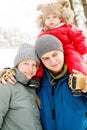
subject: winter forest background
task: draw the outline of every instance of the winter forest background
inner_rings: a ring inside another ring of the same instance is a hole
[[[27,42],[33,44],[37,36],[38,32],[38,30],[35,22],[37,14],[36,8],[38,4],[43,3],[52,2],[58,0],[34,0],[32,4],[32,0],[0,0],[0,69],[1,69],[5,67],[12,67],[13,65],[13,60],[16,53],[17,47],[23,42]],[[71,7],[73,10],[75,15],[74,20],[74,24],[76,24],[79,28],[83,30],[84,33],[87,37],[87,0],[69,0],[71,5]]]

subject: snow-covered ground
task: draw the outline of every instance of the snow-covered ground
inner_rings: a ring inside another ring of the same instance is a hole
[[[17,49],[3,48],[4,49],[0,49],[0,70],[6,67],[13,67],[14,63],[14,58],[16,54],[17,50]]]

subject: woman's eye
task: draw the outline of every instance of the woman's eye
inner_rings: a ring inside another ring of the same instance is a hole
[[[26,64],[28,63],[24,63],[22,64]]]
[[[32,66],[37,67],[37,64],[32,64]]]
[[[28,65],[28,63],[25,63],[25,65]]]

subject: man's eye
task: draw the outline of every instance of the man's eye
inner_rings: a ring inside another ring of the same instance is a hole
[[[50,58],[46,58],[44,60],[46,61]]]
[[[58,55],[56,52],[53,56],[54,57]]]

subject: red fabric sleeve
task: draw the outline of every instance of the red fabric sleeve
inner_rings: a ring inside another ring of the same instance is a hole
[[[39,70],[36,74],[35,76],[40,77],[42,78],[44,74],[44,72],[43,65],[41,63],[40,66]]]

